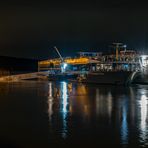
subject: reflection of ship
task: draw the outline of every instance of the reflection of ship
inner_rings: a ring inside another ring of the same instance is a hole
[[[128,84],[133,82],[136,77],[140,75],[143,69],[143,56],[139,55],[136,51],[132,50],[126,50],[126,46],[122,46],[122,44],[120,43],[114,43],[116,48],[116,53],[110,54],[105,55],[101,53],[87,52],[80,52],[80,56],[79,58],[71,59],[63,59],[57,49],[56,49],[60,57],[61,67],[60,72],[57,72],[60,70],[54,70],[53,72],[54,67],[52,70],[49,76],[50,81],[51,80],[71,80],[81,82],[89,83],[110,84]],[[57,61],[52,61],[54,65],[55,65]]]

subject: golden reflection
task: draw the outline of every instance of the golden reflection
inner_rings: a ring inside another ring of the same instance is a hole
[[[69,105],[69,113],[72,114],[73,112],[73,110],[72,105]]]
[[[113,105],[112,107],[112,100],[113,100],[111,92],[109,92],[106,94],[101,94],[99,90],[100,89],[96,89],[96,114],[99,115],[106,115],[107,114],[109,118],[110,120],[111,118]]]
[[[78,95],[86,95],[87,94],[87,90],[85,85],[81,84],[79,86],[78,84],[77,91]]]
[[[54,87],[54,98],[58,98],[62,95],[61,94],[60,88],[58,88]]]
[[[78,95],[77,93],[78,97],[77,99],[79,107],[79,108],[83,114],[84,119],[85,118],[88,118],[90,115],[90,107],[89,96],[85,94],[88,94],[88,91],[86,85],[82,84],[81,84],[77,86],[77,91]]]
[[[53,108],[52,110],[53,104],[53,96],[52,87],[52,83],[51,82],[47,85],[49,85],[48,96],[48,112],[50,122],[52,120]]]
[[[69,105],[69,111],[70,115],[76,114],[75,115],[81,116],[82,119],[85,120],[89,118],[90,116],[90,108],[91,104],[89,103],[92,101],[89,101],[90,97],[89,99],[88,91],[86,85],[82,84],[76,84],[76,87],[74,84],[70,84],[70,87],[68,87]]]
[[[72,89],[73,87],[72,83],[68,83],[68,94],[72,93]]]

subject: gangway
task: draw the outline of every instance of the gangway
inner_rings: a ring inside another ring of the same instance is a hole
[[[7,81],[18,81],[22,80],[37,79],[43,79],[48,78],[49,72],[50,71],[42,71],[44,72],[39,72],[29,73],[21,74],[6,76],[0,77],[0,82]]]

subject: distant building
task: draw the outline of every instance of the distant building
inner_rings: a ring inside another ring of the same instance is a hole
[[[34,72],[38,71],[38,61],[33,59],[17,58],[14,57],[0,56],[0,76],[9,75],[16,74],[25,73]]]

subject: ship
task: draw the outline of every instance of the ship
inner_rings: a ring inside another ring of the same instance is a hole
[[[148,56],[144,55],[144,56],[133,50],[126,49],[126,46],[121,43],[114,43],[115,47],[115,53],[109,54],[104,54],[96,52],[82,52],[78,53],[80,54],[79,58],[70,59],[64,58],[63,59],[57,48],[55,48],[60,57],[59,66],[57,69],[52,68],[51,70],[50,68],[49,79],[51,81],[69,81],[85,83],[107,84],[124,85],[128,85],[133,83],[139,76],[143,75],[143,71],[144,69],[148,64]],[[145,59],[142,57],[146,57]]]

